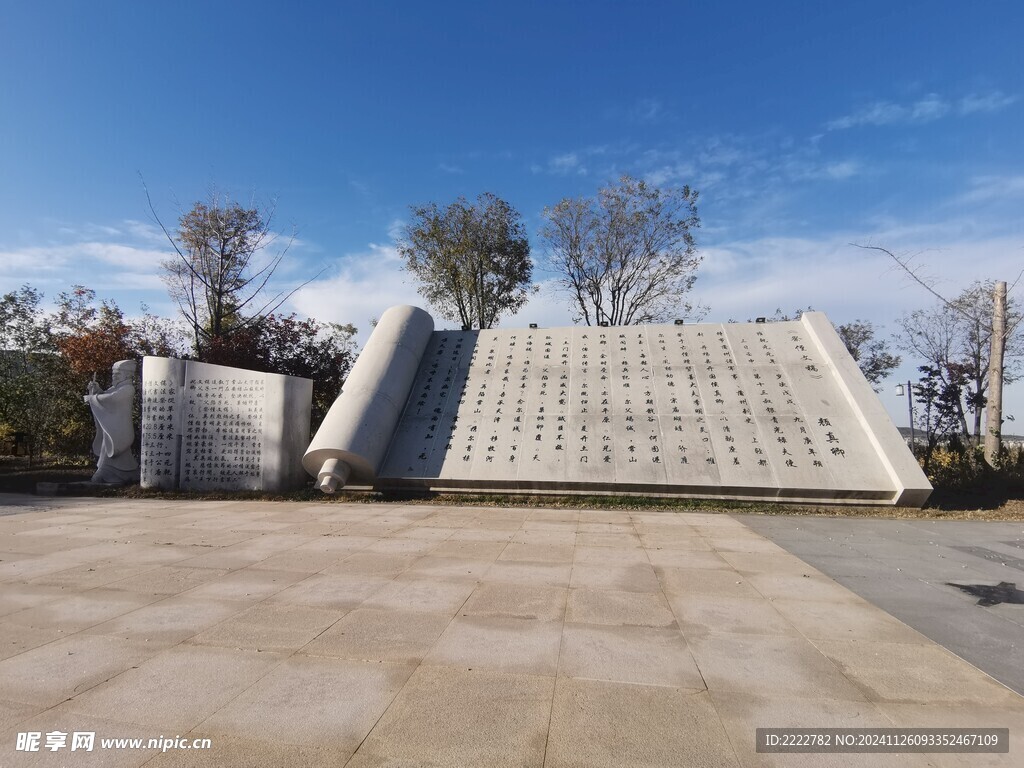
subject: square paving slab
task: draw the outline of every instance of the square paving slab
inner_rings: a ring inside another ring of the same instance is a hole
[[[865,580],[864,558],[898,572],[901,541],[912,546],[911,559],[932,552],[921,538],[945,541],[952,562],[983,560],[981,550],[1013,553],[1011,530],[966,551],[984,528],[934,531],[924,526],[888,536],[884,520],[848,521],[842,545],[800,532],[795,538],[815,551],[814,566],[737,518],[713,514],[433,506],[422,504],[289,503],[0,497],[0,766],[467,766],[1017,766],[1024,746],[1024,698],[935,641],[928,627],[941,626],[941,614],[913,628],[881,609],[870,590],[857,594],[831,577],[829,567]],[[1009,727],[1011,753],[983,755],[804,755],[756,753],[757,727]],[[46,750],[46,733],[95,732],[94,751]],[[1013,604],[979,615],[974,634],[990,626],[1021,627]],[[921,588],[892,577],[887,587],[910,606]],[[141,738],[139,744],[115,749],[102,738]],[[40,749],[26,750],[25,734],[40,733]],[[178,745],[161,750],[147,740],[167,737]],[[995,649],[1010,642],[997,633],[988,639]],[[943,595],[960,600],[961,591],[942,585]]]

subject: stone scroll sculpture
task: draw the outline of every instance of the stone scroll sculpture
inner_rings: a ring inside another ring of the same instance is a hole
[[[341,393],[332,406],[303,458],[303,465],[317,480],[317,487],[326,493],[333,493],[352,479],[361,484],[373,483],[384,459],[421,364],[424,352],[431,339],[434,326],[432,317],[423,310],[412,306],[395,306],[383,314],[347,379]]]
[[[134,360],[121,360],[112,366],[112,386],[103,391],[94,378],[88,385],[88,392],[83,398],[84,403],[90,406],[96,427],[96,433],[92,446],[93,453],[98,457],[97,468],[91,479],[93,483],[124,485],[139,482],[139,464],[132,452],[135,434],[133,419],[133,407],[135,395],[134,381],[137,365]]]
[[[434,331],[432,318],[420,308],[402,306],[389,309],[378,324],[338,398],[305,454],[303,465],[322,491],[332,493],[343,487],[553,493],[612,493],[819,503],[923,505],[932,489],[879,401],[824,314],[810,311],[793,322],[451,331]]]

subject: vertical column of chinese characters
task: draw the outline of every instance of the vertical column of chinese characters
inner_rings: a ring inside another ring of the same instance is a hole
[[[211,382],[210,395],[210,415],[206,472],[206,481],[211,488],[232,488],[225,462],[226,438],[226,422],[232,406],[230,399],[231,380],[223,377],[219,377]]]
[[[620,332],[617,337],[616,378],[621,391],[618,400],[621,404],[621,409],[625,424],[625,446],[627,454],[627,463],[634,464],[639,463],[640,457],[637,446],[636,417],[633,399],[632,378],[634,372],[631,366],[628,343],[626,334]]]
[[[256,406],[255,382],[251,379],[231,379],[229,393],[230,400],[225,403],[226,426],[223,434],[222,463],[221,471],[224,483],[234,488],[253,486],[251,467],[253,451],[252,411]]]
[[[262,452],[264,425],[265,391],[264,380],[261,378],[251,383],[251,396],[249,415],[249,437],[250,455],[246,470],[246,482],[255,487],[259,486],[262,470],[263,457]]]
[[[208,417],[205,442],[206,446],[204,478],[204,483],[209,487],[220,487],[218,467],[219,462],[220,442],[219,426],[222,413],[223,401],[221,394],[222,379],[216,378],[210,381],[207,395],[208,411]]]
[[[685,355],[687,376],[697,429],[698,447],[698,457],[708,468],[718,465],[712,442],[708,419],[710,409],[709,404],[713,405],[714,386],[717,378],[703,331],[698,331],[692,345],[693,356],[688,349]],[[698,380],[702,374],[708,383],[707,403],[702,395]]]
[[[496,339],[492,335],[489,343],[486,370],[487,379],[491,384],[490,395],[484,406],[486,418],[481,418],[481,426],[486,429],[486,448],[483,459],[486,464],[494,464],[498,455],[499,435],[504,399],[504,384],[499,381],[502,362],[499,358]]]
[[[417,401],[418,405],[414,415],[423,417],[429,413],[426,429],[422,435],[422,449],[416,457],[417,465],[408,464],[406,472],[422,472],[423,463],[428,459],[437,435],[443,408],[442,404],[444,395],[443,384],[440,380],[441,370],[439,357],[435,355],[428,369]]]
[[[677,383],[677,367],[675,355],[670,352],[670,339],[665,331],[658,331],[652,341],[652,360],[654,367],[654,386],[658,396],[657,400],[663,436],[666,442],[665,462],[674,466],[667,466],[668,478],[670,482],[679,475],[674,463],[681,463],[680,458],[685,456],[686,448],[681,442],[682,424],[682,412]]]
[[[718,422],[720,444],[725,449],[720,461],[727,462],[733,472],[740,471],[749,464],[748,459],[743,450],[743,442],[740,422],[749,414],[749,404],[745,402],[745,395],[740,382],[740,376],[735,355],[724,330],[720,328],[715,332],[712,348],[718,368],[718,380],[715,385],[715,402],[722,409]]]
[[[549,429],[545,433],[547,413],[550,403],[550,389],[553,358],[553,337],[546,333],[538,346],[539,366],[539,382],[535,376],[529,399],[530,409],[533,413],[533,444],[530,450],[530,462],[540,465],[545,464],[542,455],[548,451],[561,450],[561,446],[556,445],[553,435],[553,430]]]
[[[200,455],[203,432],[203,408],[202,381],[191,377],[186,386],[186,390],[183,397],[185,412],[182,429],[182,445],[180,474],[182,488],[195,487],[199,480]]]
[[[599,426],[601,438],[601,463],[608,469],[614,468],[615,458],[612,418],[613,410],[610,371],[610,333],[602,331],[597,333],[597,388],[599,400],[600,419]]]
[[[667,390],[671,416],[671,437],[675,451],[675,462],[681,467],[689,464],[691,452],[695,456],[694,435],[684,428],[683,413],[701,406],[699,394],[696,390],[696,382],[688,348],[681,331],[676,331],[674,343],[667,340],[662,350],[665,370],[665,386]],[[680,470],[676,473],[680,480],[687,480],[691,473]]]
[[[217,379],[204,380],[202,394],[203,400],[202,411],[203,417],[201,427],[200,450],[199,448],[200,465],[198,469],[202,486],[208,488],[212,487],[215,445],[214,438],[214,432],[217,419],[217,401],[216,397],[217,385]]]
[[[205,379],[200,381],[197,390],[197,395],[200,399],[200,419],[197,425],[196,436],[196,466],[194,472],[200,487],[208,488],[212,473],[212,466],[213,444],[212,437],[216,411],[214,396],[215,390],[215,380]]]
[[[758,454],[758,462],[760,466],[769,467],[769,457],[775,457],[774,466],[784,464],[788,441],[778,410],[771,379],[781,374],[782,369],[778,364],[775,352],[764,330],[757,330],[756,335],[757,345],[766,365],[764,370],[756,370],[753,374],[753,400],[760,422],[764,425],[766,445],[770,447],[771,453]],[[775,372],[769,372],[767,366],[774,366]]]
[[[785,447],[787,437],[781,432],[781,425],[769,379],[772,369],[779,371],[774,349],[764,331],[759,326],[751,340],[743,339],[741,346],[744,362],[748,367],[750,378],[744,391],[745,406],[743,412],[744,423],[752,432],[752,445],[756,467],[770,473],[774,465],[773,459],[780,446]]]
[[[167,379],[144,381],[142,409],[142,482],[143,486],[173,487],[177,468],[177,439],[176,404],[178,392],[174,382]]]
[[[140,449],[140,481],[143,487],[148,487],[154,485],[156,476],[152,465],[159,448],[156,443],[157,436],[154,399],[165,381],[147,380],[144,376],[142,385],[141,426],[142,439]]]
[[[823,461],[821,443],[825,442],[830,448],[839,442],[832,432],[822,435],[820,431],[816,436],[812,430],[816,419],[807,416],[797,405],[789,377],[779,375],[777,383],[778,393],[785,409],[793,412],[791,419],[792,429],[796,430],[793,449],[801,466],[809,469],[817,475],[827,475],[826,467]],[[805,374],[817,380],[824,378],[807,344],[799,332],[794,332],[789,335],[789,343],[793,351],[799,355],[799,364],[803,366]],[[827,419],[817,419],[817,427],[829,426]],[[833,456],[841,457],[841,455],[833,452]]]
[[[596,434],[595,425],[589,414],[591,406],[591,392],[589,379],[590,373],[590,354],[589,335],[582,331],[576,342],[576,359],[571,371],[570,383],[572,387],[572,415],[579,426],[576,441],[578,448],[578,462],[585,465],[590,464],[596,446],[590,442]],[[594,456],[593,461],[597,463],[598,459]]]
[[[771,352],[759,331],[740,330],[732,339],[731,364],[727,366],[729,377],[728,385],[731,395],[735,397],[735,407],[727,430],[730,434],[730,454],[734,448],[738,456],[733,456],[733,466],[742,466],[750,476],[761,478],[762,482],[773,482],[766,447],[766,438],[755,419],[755,411],[759,412],[761,387],[759,383],[761,376],[757,367],[771,358]],[[764,346],[755,352],[758,345]]]
[[[238,426],[240,409],[246,408],[249,397],[247,390],[248,384],[246,379],[231,377],[219,382],[216,393],[217,403],[215,428],[216,452],[212,468],[217,482],[221,487],[235,489],[239,488],[238,478],[239,474],[238,466],[241,454]]]
[[[474,457],[477,431],[475,421],[464,407],[471,396],[471,392],[478,383],[477,350],[473,344],[465,361],[463,373],[458,391],[455,426],[453,437],[457,444],[456,449],[460,458],[461,466],[453,473],[463,478],[468,475]],[[459,347],[468,340],[464,338],[459,341]]]
[[[518,476],[519,471],[520,450],[527,451],[532,450],[531,446],[525,444],[524,440],[528,407],[528,387],[534,350],[534,334],[528,332],[522,342],[518,364],[513,366],[509,372],[507,385],[510,399],[514,398],[511,435],[512,441],[509,447],[507,461],[510,466],[510,473],[513,477]]]
[[[438,444],[440,449],[434,456],[434,466],[438,476],[444,475],[449,456],[454,454],[454,446],[457,439],[455,435],[458,424],[458,411],[456,405],[460,388],[463,381],[463,372],[460,364],[461,341],[452,345],[447,352],[446,365],[446,375],[442,387],[445,394],[445,421],[447,433]],[[445,354],[442,347],[438,355]]]
[[[509,347],[501,373],[497,405],[494,417],[494,424],[497,429],[501,419],[505,418],[505,427],[502,432],[506,440],[499,444],[499,461],[507,465],[500,470],[508,479],[515,479],[517,474],[517,453],[521,436],[521,426],[509,421],[510,418],[514,418],[511,398],[514,394],[514,372],[522,365],[518,358],[523,347],[520,337],[516,334],[511,334],[508,343]]]
[[[485,452],[483,457],[485,464],[494,464],[498,451],[499,436],[498,431],[500,426],[502,406],[498,403],[503,400],[501,393],[503,385],[497,381],[501,363],[498,358],[497,343],[496,339],[491,334],[485,368],[486,378],[482,388],[486,388],[488,381],[491,385],[490,394],[483,404],[487,418],[481,418],[480,423],[485,432]],[[494,397],[497,390],[498,396]]]
[[[647,350],[647,341],[642,332],[637,334],[637,341],[639,349],[637,358],[639,391],[641,415],[646,424],[646,429],[644,435],[646,460],[653,465],[662,465],[661,406],[655,391],[654,374],[654,360],[657,353],[657,340],[654,349]]]

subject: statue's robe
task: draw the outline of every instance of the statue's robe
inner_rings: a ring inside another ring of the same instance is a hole
[[[121,382],[105,392],[85,396],[85,401],[91,408],[96,426],[96,435],[92,448],[98,459],[97,469],[91,482],[124,484],[138,482],[139,465],[131,450],[134,439],[132,413],[135,389],[131,382]]]

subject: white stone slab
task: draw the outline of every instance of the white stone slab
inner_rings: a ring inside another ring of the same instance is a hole
[[[142,422],[141,459],[141,476],[140,483],[142,487],[174,491],[178,485],[181,444],[181,399],[185,376],[185,360],[148,356],[143,358],[142,377],[141,418]]]
[[[201,490],[258,490],[274,492],[301,487],[306,478],[300,459],[309,439],[312,380],[169,358],[145,357],[143,364],[143,400],[142,487]]]

